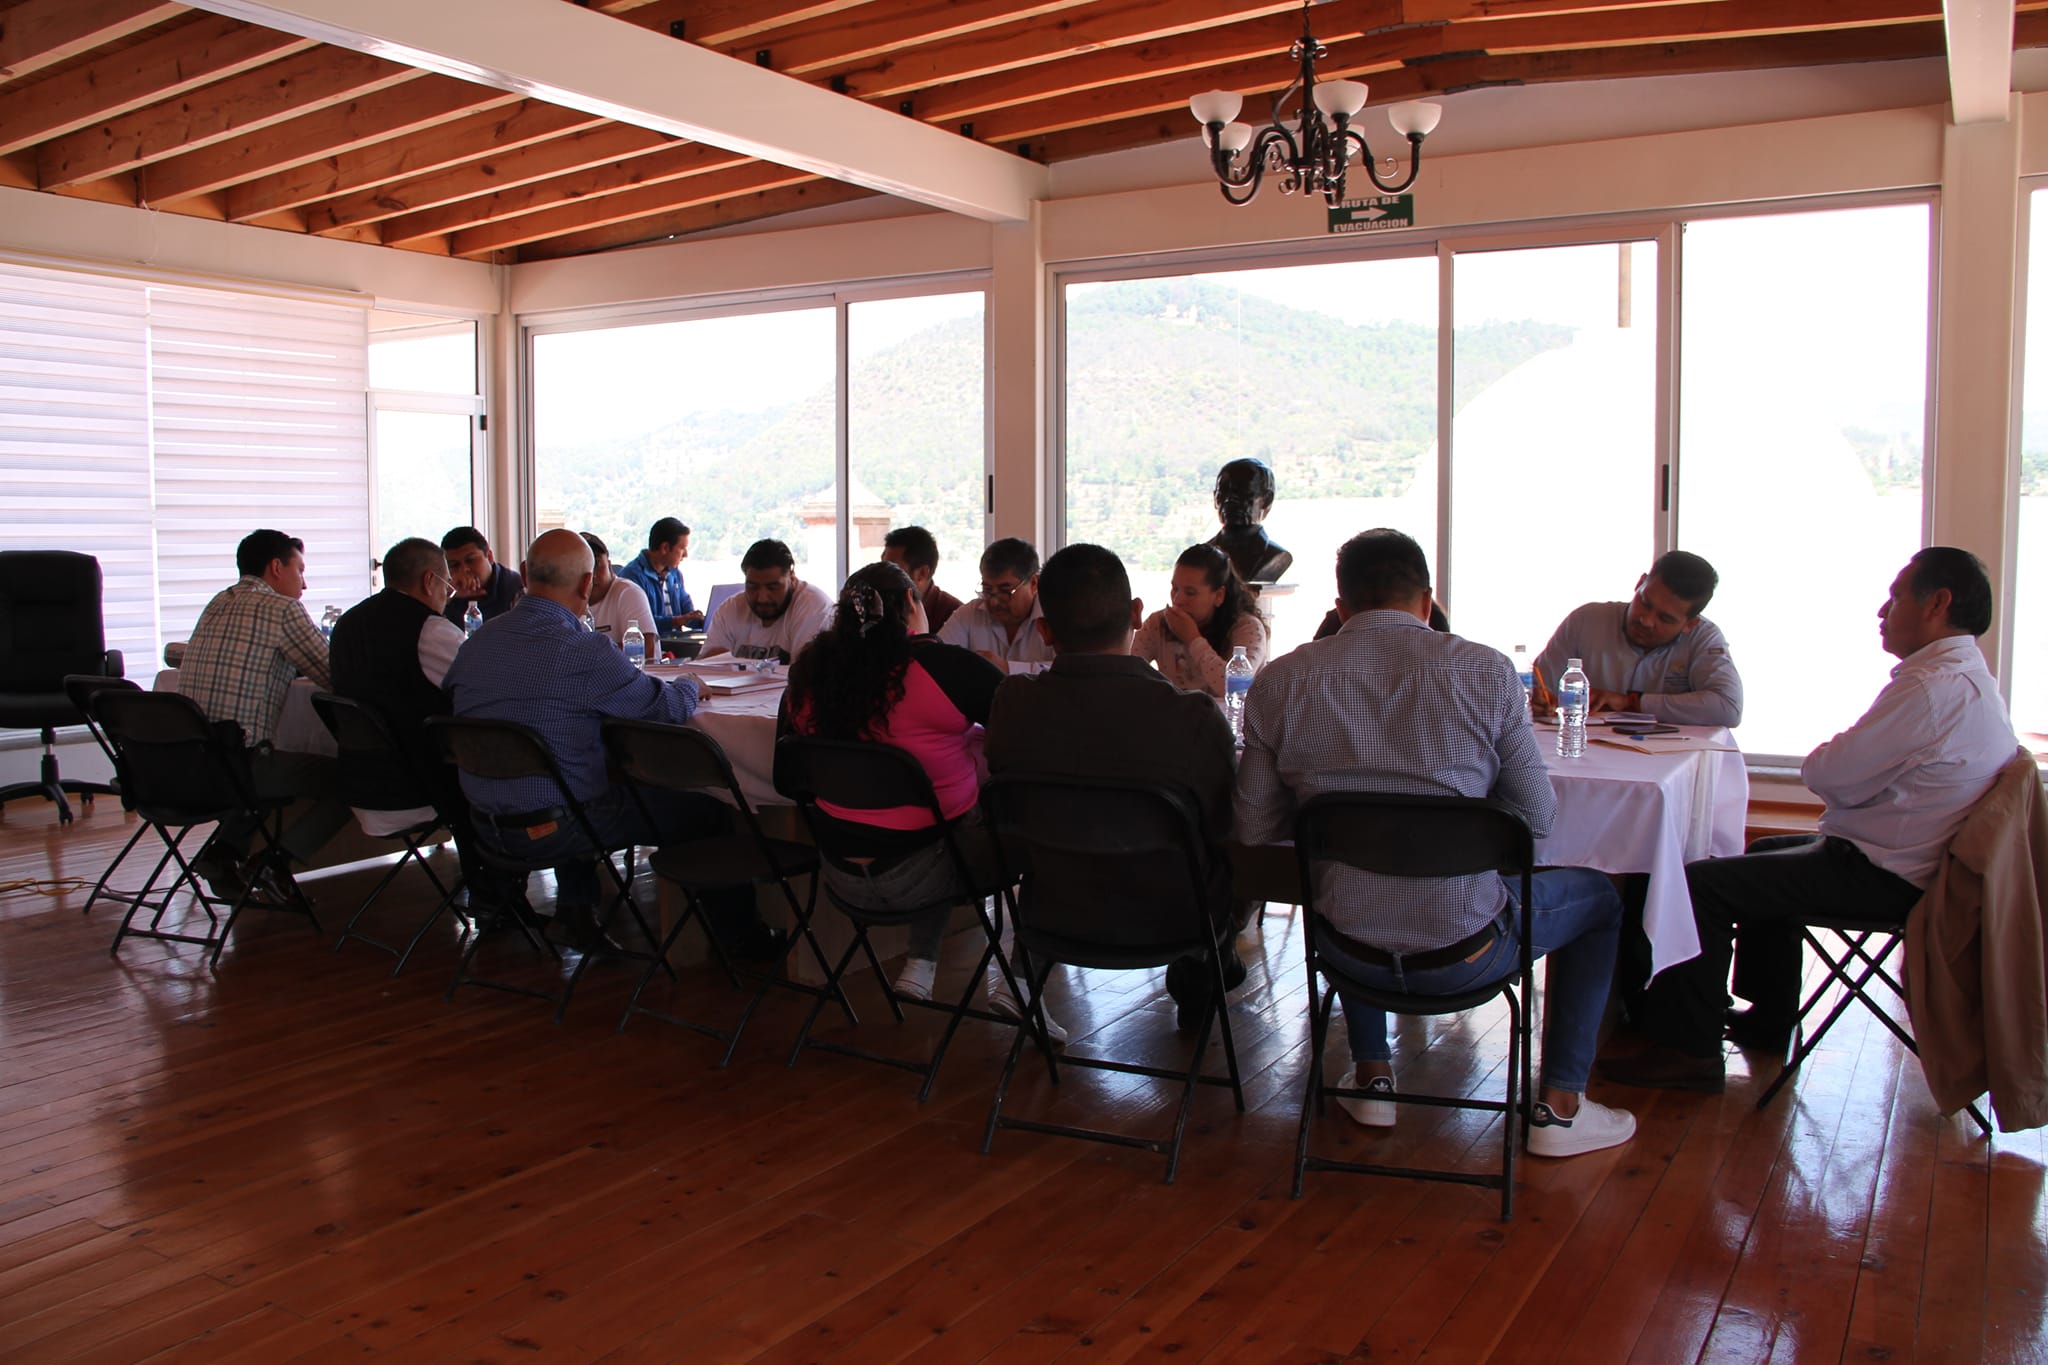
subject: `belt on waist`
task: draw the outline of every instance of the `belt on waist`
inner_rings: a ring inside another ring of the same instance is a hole
[[[1426,971],[1472,960],[1491,948],[1503,933],[1505,916],[1513,912],[1512,903],[1503,914],[1475,933],[1444,947],[1410,953],[1391,953],[1353,939],[1325,921],[1323,929],[1347,955],[1370,965],[1412,971]]]
[[[559,806],[534,811],[499,813],[473,809],[472,815],[475,821],[500,829],[521,830],[551,823],[559,823],[569,818],[568,809]]]

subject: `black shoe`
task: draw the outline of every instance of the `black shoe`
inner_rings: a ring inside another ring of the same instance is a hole
[[[558,904],[549,936],[556,942],[580,953],[608,956],[620,955],[625,951],[596,921],[592,909],[581,906],[563,906]]]
[[[1645,1051],[1602,1061],[1598,1067],[1603,1078],[1621,1084],[1639,1087],[1691,1091],[1703,1093],[1722,1093],[1725,1089],[1725,1068],[1721,1056],[1696,1057],[1662,1045],[1654,1045]]]
[[[1728,1011],[1725,1032],[1728,1039],[1745,1050],[1784,1056],[1790,1051],[1796,1022],[1764,1013],[1760,1006],[1752,1006],[1746,1009]]]
[[[222,851],[210,844],[188,862],[191,872],[205,882],[213,899],[231,903],[241,898],[248,888],[248,883],[238,865]]]
[[[779,928],[772,928],[758,921],[721,933],[721,941],[734,960],[755,965],[771,965],[781,961],[787,954],[790,942],[788,932]]]
[[[1197,1031],[1209,1010],[1214,988],[1213,976],[1207,963],[1197,958],[1183,957],[1169,963],[1166,972],[1166,991],[1176,1004],[1176,1029],[1186,1034]],[[1246,966],[1234,948],[1225,949],[1222,963],[1226,990],[1233,990],[1243,984],[1248,974]]]

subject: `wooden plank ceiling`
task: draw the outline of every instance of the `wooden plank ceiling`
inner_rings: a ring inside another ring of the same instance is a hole
[[[160,0],[0,0],[0,185],[473,259],[513,262],[584,254],[870,195],[871,190]],[[1212,86],[1270,93],[1290,78],[1285,52],[1301,26],[1299,3],[1219,0],[590,0],[586,7],[1046,163],[1195,136],[1186,98]],[[1322,73],[1369,80],[1374,104],[1484,86],[1936,57],[1945,54],[1941,0],[1335,0],[1314,10],[1317,35],[1331,48]],[[2017,47],[2048,46],[2048,0],[2021,0],[2013,39]]]

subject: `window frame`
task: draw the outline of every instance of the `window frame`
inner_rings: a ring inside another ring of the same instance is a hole
[[[987,491],[994,474],[994,394],[989,357],[993,349],[990,269],[977,269],[916,276],[838,283],[824,287],[783,288],[714,295],[700,295],[517,317],[519,389],[518,442],[514,495],[524,543],[538,526],[537,466],[538,452],[535,434],[535,339],[540,336],[831,307],[834,312],[834,483],[837,512],[835,591],[851,570],[849,495],[850,443],[850,372],[848,311],[852,304],[949,294],[980,293],[983,303],[982,537],[986,541],[992,511]]]
[[[1068,471],[1067,390],[1067,285],[1435,255],[1439,261],[1437,450],[1438,470],[1437,543],[1430,558],[1446,603],[1455,601],[1455,565],[1451,563],[1453,422],[1455,326],[1455,258],[1458,254],[1625,241],[1654,241],[1660,246],[1656,285],[1656,431],[1650,472],[1658,487],[1652,518],[1655,554],[1673,547],[1682,521],[1680,417],[1685,227],[1686,223],[1918,204],[1928,213],[1926,372],[1922,438],[1920,546],[1931,543],[1935,482],[1936,354],[1940,276],[1940,193],[1934,186],[1782,199],[1741,201],[1552,220],[1529,220],[1416,229],[1360,241],[1354,234],[1272,243],[1192,248],[1109,258],[1082,258],[1048,263],[1047,463],[1043,512],[1050,553],[1064,544]],[[1802,756],[1744,752],[1753,772],[1796,770]],[[2024,290],[2026,212],[2031,188],[2048,187],[2048,175],[2022,178],[2021,279]],[[2000,568],[2005,600],[2011,601],[2014,554]],[[2001,659],[2010,659],[2011,613],[2003,614]],[[2018,509],[2015,498],[2008,511],[2008,546]],[[2018,478],[2017,437],[2008,478]],[[2001,686],[2009,695],[2011,669],[2001,669]],[[2015,344],[2015,365],[2024,357]]]

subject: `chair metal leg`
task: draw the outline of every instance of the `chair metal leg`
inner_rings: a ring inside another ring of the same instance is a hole
[[[1507,1070],[1507,1110],[1502,1116],[1503,1142],[1503,1162],[1501,1218],[1503,1222],[1511,1221],[1513,1212],[1514,1172],[1518,1144],[1521,1139],[1517,1100],[1520,1052],[1525,1011],[1523,1003],[1517,999],[1516,992],[1511,989],[1504,992],[1510,1015],[1509,1052]]]
[[[113,899],[117,895],[108,891],[108,884],[113,873],[121,864],[147,831],[150,826],[145,821],[138,826],[121,850],[102,872],[80,912],[88,916],[95,901],[103,896]],[[157,871],[161,872],[164,861],[160,860]]]
[[[1308,1160],[1312,1121],[1323,1108],[1323,1077],[1325,1037],[1335,998],[1335,985],[1322,987],[1310,965],[1310,1035],[1311,1051],[1298,1129],[1291,1198],[1300,1199],[1303,1193]]]

